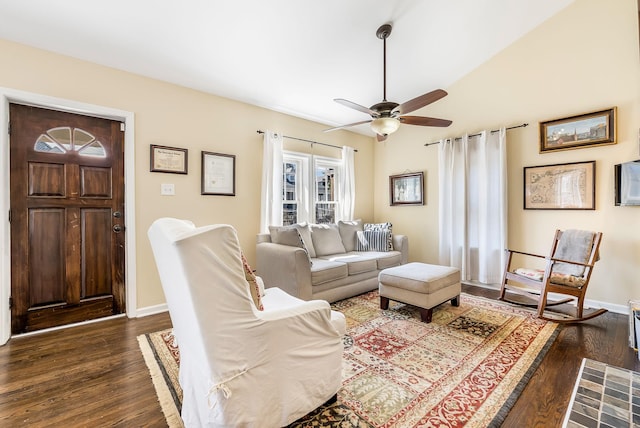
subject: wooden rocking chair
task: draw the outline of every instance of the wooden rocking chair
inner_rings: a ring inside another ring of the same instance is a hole
[[[562,231],[557,229],[549,257],[507,249],[506,265],[499,299],[509,302],[537,308],[538,317],[543,319],[561,323],[570,323],[588,320],[603,314],[608,311],[602,308],[593,310],[586,313],[583,309],[587,289],[594,264],[599,259],[598,252],[602,236],[602,232],[592,232],[576,230],[570,230]],[[546,269],[530,269],[520,268],[512,270],[511,264],[513,253],[531,257],[546,259]],[[559,312],[547,310],[548,307],[567,303],[576,299],[575,316]],[[507,291],[528,297],[528,301],[507,299]],[[548,301],[548,293],[554,293],[572,296],[556,301]],[[531,296],[537,296],[535,302],[531,304]]]

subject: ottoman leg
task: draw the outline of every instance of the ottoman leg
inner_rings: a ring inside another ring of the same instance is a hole
[[[451,299],[451,305],[455,307],[459,307],[460,305],[460,301],[459,297],[460,297],[459,295]]]
[[[422,322],[429,323],[432,321],[432,314],[433,310],[432,308],[428,309],[423,308],[419,308],[420,313]]]
[[[380,308],[384,310],[387,310],[389,307],[389,298],[381,296],[380,297]]]

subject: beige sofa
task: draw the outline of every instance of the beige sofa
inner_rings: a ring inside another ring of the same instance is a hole
[[[386,248],[382,251],[363,251],[362,239],[364,226],[360,220],[335,224],[302,224],[280,227],[270,227],[270,233],[258,234],[256,252],[256,274],[262,278],[266,287],[279,287],[289,294],[305,300],[320,299],[332,302],[357,295],[378,288],[378,275],[381,270],[407,263],[408,259],[408,237],[391,234],[392,249]]]

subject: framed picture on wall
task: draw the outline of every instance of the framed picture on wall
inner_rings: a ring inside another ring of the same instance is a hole
[[[201,195],[212,195],[235,196],[235,155],[224,154],[211,152],[202,151]]]
[[[616,144],[616,131],[615,126],[616,108],[614,108],[540,123],[540,153],[552,151],[573,149],[591,146],[602,145]]]
[[[540,166],[524,167],[524,209],[582,210],[595,210],[595,160],[586,162],[580,162]]]
[[[389,184],[390,190],[390,205],[424,205],[424,201],[423,197],[424,191],[424,176],[423,172],[417,172],[390,176],[390,180]]]
[[[150,172],[160,172],[182,174],[188,174],[188,149],[187,149],[156,145],[150,145]]]

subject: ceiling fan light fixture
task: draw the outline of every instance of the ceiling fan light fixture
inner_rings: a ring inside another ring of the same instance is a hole
[[[382,118],[377,118],[371,121],[371,129],[377,134],[386,136],[391,134],[397,131],[400,125],[400,121],[396,118],[390,117],[380,117]]]

